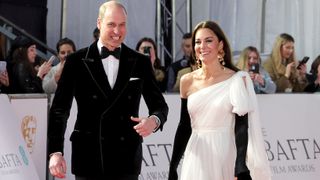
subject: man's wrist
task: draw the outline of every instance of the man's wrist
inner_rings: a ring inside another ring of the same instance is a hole
[[[62,152],[53,152],[55,153],[51,153],[49,156],[50,158],[54,155],[58,155],[62,156],[63,155]]]
[[[156,126],[153,131],[154,132],[156,132],[160,126],[161,125],[161,121],[156,115],[152,115],[150,116],[149,117],[149,118],[153,117],[155,120]]]

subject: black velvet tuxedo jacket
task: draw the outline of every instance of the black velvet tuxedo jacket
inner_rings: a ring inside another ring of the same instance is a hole
[[[107,76],[104,70],[97,46],[97,42],[95,42],[87,48],[82,49],[67,57],[64,69],[59,82],[50,111],[49,117],[48,134],[48,153],[59,152],[63,152],[64,135],[69,114],[73,99],[77,101],[78,112],[74,130],[70,138],[72,142],[72,172],[77,175],[104,175],[108,176],[120,174],[139,174],[141,169],[142,155],[142,137],[137,134],[133,128],[136,123],[129,119],[131,116],[138,117],[139,107],[141,96],[142,94],[149,110],[149,115],[156,115],[161,121],[160,130],[167,119],[168,107],[157,85],[153,74],[150,60],[146,56],[142,55],[122,44],[118,75],[113,89],[110,87]]]

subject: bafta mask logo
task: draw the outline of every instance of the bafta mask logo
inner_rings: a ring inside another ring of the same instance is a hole
[[[37,121],[35,117],[31,115],[26,115],[22,120],[21,126],[21,130],[22,134],[27,146],[27,148],[30,154],[34,151],[33,150],[35,143],[36,137]]]

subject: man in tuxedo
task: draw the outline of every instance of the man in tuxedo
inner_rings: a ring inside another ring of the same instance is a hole
[[[123,5],[116,1],[108,1],[100,6],[97,25],[100,31],[100,38],[88,47],[80,50],[67,57],[64,69],[61,76],[50,111],[48,129],[48,151],[50,158],[49,166],[50,172],[53,176],[61,178],[65,177],[66,165],[63,155],[64,134],[73,98],[76,100],[78,109],[77,119],[70,139],[72,143],[72,161],[71,169],[77,180],[137,180],[141,170],[142,158],[142,144],[143,138],[162,128],[166,120],[168,112],[168,107],[156,83],[149,58],[127,47],[123,42],[126,32],[127,13]],[[138,117],[141,96],[142,94],[149,110],[149,117]]]

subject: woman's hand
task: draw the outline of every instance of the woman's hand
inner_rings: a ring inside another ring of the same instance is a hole
[[[7,71],[3,71],[5,72],[0,73],[0,84],[1,84],[7,87],[9,86],[9,79]]]
[[[288,79],[290,77],[292,68],[295,68],[295,62],[290,62],[292,63],[287,64],[286,69],[285,75]]]
[[[51,70],[52,64],[50,61],[46,61],[48,62],[44,62],[39,68],[37,75],[39,77],[42,79],[43,79],[46,74]]]

